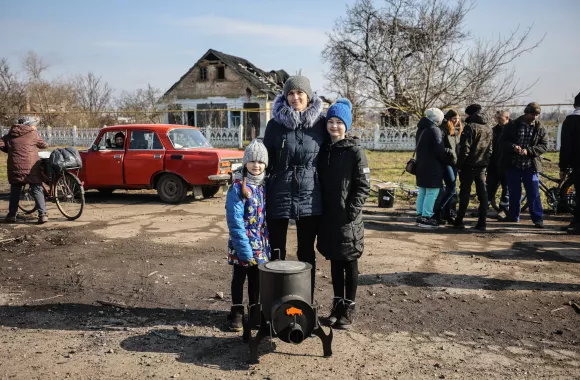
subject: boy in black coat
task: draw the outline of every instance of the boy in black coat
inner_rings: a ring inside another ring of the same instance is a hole
[[[327,128],[331,141],[322,146],[318,164],[319,176],[321,183],[323,206],[323,214],[319,229],[317,247],[324,257],[331,261],[331,271],[334,294],[333,306],[328,321],[334,328],[350,329],[352,323],[358,279],[358,259],[362,255],[364,247],[364,227],[362,217],[362,209],[370,190],[370,173],[364,151],[360,145],[358,139],[344,136],[352,124],[352,104],[346,99],[340,99],[326,112]]]

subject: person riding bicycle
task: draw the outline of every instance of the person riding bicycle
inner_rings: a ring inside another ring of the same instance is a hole
[[[8,133],[0,139],[0,150],[8,154],[7,168],[8,176],[8,180],[11,186],[10,191],[9,210],[4,221],[11,223],[16,222],[16,216],[22,188],[26,183],[30,184],[30,189],[35,201],[36,207],[38,211],[38,223],[42,224],[48,221],[46,209],[45,199],[42,186],[42,173],[41,164],[37,150],[47,148],[48,144],[42,139],[36,128],[38,120],[33,117],[22,117],[17,120],[16,124],[12,126]]]

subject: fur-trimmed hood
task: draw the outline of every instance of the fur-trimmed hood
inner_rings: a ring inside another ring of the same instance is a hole
[[[281,94],[277,96],[274,102],[272,113],[272,117],[287,128],[293,130],[297,129],[300,124],[305,128],[312,128],[323,116],[322,112],[323,108],[322,100],[316,95],[314,95],[308,107],[305,111],[301,112],[294,111],[288,104],[286,98]]]

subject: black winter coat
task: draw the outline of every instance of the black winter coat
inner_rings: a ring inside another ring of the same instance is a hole
[[[467,124],[462,133],[458,149],[459,151],[458,155],[457,168],[461,169],[465,167],[488,167],[492,151],[492,129],[487,125],[484,117],[478,114],[470,115],[466,120]]]
[[[318,165],[322,191],[324,210],[319,229],[317,248],[326,259],[351,261],[358,258],[362,255],[364,247],[364,226],[362,216],[362,208],[369,194],[370,186],[370,174],[365,153],[357,138],[348,137],[333,144],[327,143],[322,147]]]
[[[420,187],[429,188],[440,188],[443,180],[443,168],[451,163],[449,157],[446,153],[441,130],[436,124],[424,116],[418,123],[418,130],[416,134],[416,185]]]
[[[268,150],[269,162],[268,171],[267,194],[268,198],[266,203],[268,219],[291,219],[322,214],[322,204],[317,169],[318,158],[320,147],[328,138],[325,119],[322,114],[322,102],[318,96],[314,96],[309,108],[300,113],[292,110],[283,96],[279,95],[273,105],[273,118],[267,124],[264,139],[264,144]]]
[[[490,170],[503,171],[501,161],[502,163],[502,148],[500,140],[503,129],[505,125],[500,125],[498,124],[492,128],[492,153],[490,159],[489,168]]]
[[[580,109],[577,109],[573,115],[567,116],[562,126],[561,135],[561,141],[559,165],[560,170],[564,171],[568,168],[572,168],[576,170],[580,169]]]
[[[514,150],[514,146],[517,145],[518,137],[518,130],[522,125],[524,116],[520,116],[520,117],[506,125],[500,138],[502,149],[502,169],[507,170],[513,167],[513,157],[517,154]],[[538,119],[533,122],[534,129],[530,145],[526,148],[528,151],[528,155],[533,158],[533,162],[536,172],[541,172],[542,168],[542,164],[541,155],[547,151],[547,132]]]

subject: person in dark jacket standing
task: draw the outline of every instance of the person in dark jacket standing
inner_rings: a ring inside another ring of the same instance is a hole
[[[38,223],[42,224],[48,221],[44,194],[42,186],[42,179],[41,164],[38,153],[38,149],[44,149],[48,147],[47,143],[43,140],[36,128],[38,121],[32,117],[23,117],[18,119],[17,123],[11,127],[7,135],[3,136],[0,140],[0,150],[8,154],[7,166],[8,180],[11,186],[10,190],[9,211],[5,219],[6,223],[15,223],[22,188],[24,184],[30,184],[30,189],[31,193],[34,198],[36,207],[38,211]]]
[[[469,116],[465,119],[467,124],[460,139],[457,166],[459,171],[460,183],[459,208],[454,228],[461,229],[465,228],[463,221],[469,202],[472,184],[475,182],[477,196],[480,202],[478,221],[475,228],[481,231],[486,231],[486,217],[488,205],[487,192],[485,182],[485,172],[490,160],[492,149],[492,129],[487,124],[485,117],[481,112],[482,108],[479,104],[472,104],[466,108],[465,113]]]
[[[358,279],[358,260],[362,255],[364,247],[364,228],[362,216],[362,209],[370,191],[370,174],[365,153],[359,142],[358,138],[345,136],[352,123],[352,104],[346,99],[339,99],[329,109],[326,116],[328,133],[331,141],[323,145],[318,165],[319,169],[324,210],[320,226],[317,247],[321,254],[331,262],[331,271],[334,295],[332,310],[327,322],[336,328],[348,329],[352,325]]]
[[[507,222],[519,222],[521,207],[520,208],[522,190],[521,186],[522,180],[526,191],[532,221],[537,228],[544,228],[543,211],[539,189],[539,178],[538,174],[542,169],[541,155],[547,151],[547,134],[545,129],[537,118],[540,114],[541,110],[539,103],[532,102],[526,106],[523,115],[506,125],[500,138],[502,151],[502,159],[503,167],[506,171],[509,196],[509,208]]]
[[[449,164],[450,160],[446,152],[441,131],[439,127],[444,117],[443,113],[440,109],[434,108],[426,109],[426,116],[419,121],[416,137],[416,184],[418,187],[418,194],[416,206],[417,218],[417,226],[425,228],[434,228],[438,227],[438,223],[434,216],[434,205],[443,182],[443,170]]]
[[[443,169],[443,176],[444,188],[440,192],[434,207],[434,218],[438,220],[439,224],[443,224],[446,222],[453,224],[455,220],[456,213],[457,175],[457,147],[463,130],[463,126],[459,117],[459,113],[455,110],[449,109],[445,115],[443,122],[440,127],[443,137],[445,149],[450,161]]]
[[[491,206],[498,214],[498,220],[505,220],[506,214],[509,204],[508,192],[506,175],[501,163],[501,148],[500,139],[504,126],[510,122],[510,112],[505,110],[501,110],[496,113],[497,125],[492,128],[492,153],[487,171],[486,183],[487,189],[488,199]],[[496,202],[496,193],[501,184],[501,193],[499,207]]]
[[[580,148],[580,93],[574,98],[574,105],[575,109],[570,116],[569,114],[563,123],[561,133],[561,143],[559,159],[560,175],[561,180],[565,178],[568,169],[572,169],[572,175],[576,196],[576,207],[572,222],[567,228],[567,233],[575,235],[580,235]]]
[[[298,260],[312,264],[312,293],[314,293],[316,259],[314,245],[318,229],[319,217],[322,213],[322,203],[317,168],[319,151],[320,147],[328,137],[321,99],[312,92],[309,80],[302,76],[292,76],[285,83],[283,93],[277,97],[274,103],[272,113],[273,118],[267,124],[264,139],[269,158],[267,190],[268,197],[267,206],[268,225],[272,252],[279,250],[281,259],[285,259],[288,223],[291,218],[296,221],[298,244],[297,254]]]

